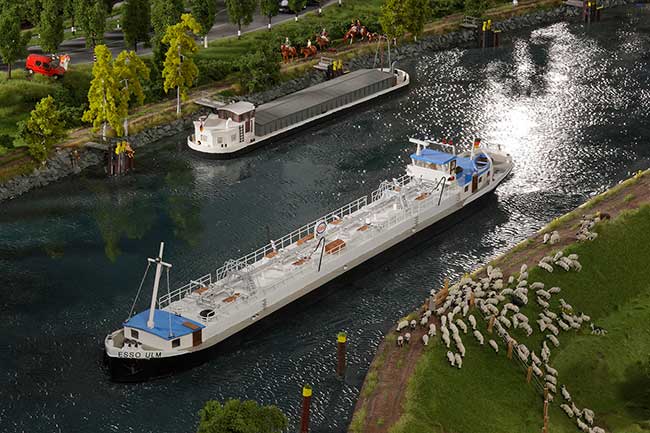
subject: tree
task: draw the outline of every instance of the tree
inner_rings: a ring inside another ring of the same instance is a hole
[[[251,23],[253,19],[253,15],[257,6],[257,0],[226,0],[226,6],[230,22],[238,25],[238,38],[241,38],[241,29],[242,25],[247,25]]]
[[[381,8],[380,23],[384,32],[388,37],[393,39],[401,37],[405,34],[406,30],[404,19],[404,0],[385,0]]]
[[[239,77],[242,88],[246,88],[250,92],[254,92],[263,90],[269,86],[278,82],[280,78],[280,60],[278,50],[271,44],[267,43],[262,45],[254,54],[248,55],[243,57],[239,65],[240,73]]]
[[[143,81],[149,80],[150,70],[134,51],[122,51],[115,60],[113,68],[120,89],[119,112],[124,114],[123,127],[123,134],[128,137],[128,113],[129,103],[134,95],[138,105],[143,105],[145,97],[143,87]]]
[[[424,25],[431,16],[432,12],[429,0],[405,0],[403,8],[404,24],[405,29],[412,34],[416,41],[417,37],[423,33]]]
[[[132,46],[136,52],[138,42],[149,43],[149,30],[151,26],[151,10],[148,0],[129,0],[122,6],[122,21],[125,44],[128,47]]]
[[[271,31],[271,25],[272,17],[278,15],[279,11],[279,2],[276,0],[260,0],[260,10],[263,15],[268,17],[269,22],[268,23],[268,30]]]
[[[26,46],[31,37],[30,33],[21,34],[21,18],[15,6],[6,6],[0,13],[0,52],[3,62],[7,64],[8,79],[11,79],[12,65],[22,57],[26,56],[27,52]]]
[[[28,147],[28,151],[33,158],[40,162],[44,162],[47,158],[52,146],[65,137],[64,123],[52,97],[49,95],[36,104],[35,109],[30,113],[30,117],[27,121],[19,123],[19,137]]]
[[[92,73],[93,77],[88,94],[89,109],[83,115],[82,120],[86,122],[91,122],[95,131],[102,127],[102,137],[105,142],[106,139],[106,132],[108,124],[116,131],[117,135],[122,135],[122,120],[126,115],[120,102],[122,95],[119,88],[117,77],[114,72],[111,51],[104,45],[98,45],[95,49],[96,62],[93,65]]]
[[[98,44],[102,44],[104,39],[104,34],[106,26],[106,17],[107,13],[105,5],[102,0],[77,0],[75,14],[80,27],[85,34],[87,47],[95,48]]]
[[[154,31],[153,42],[154,50],[159,54],[165,51],[165,48],[161,46],[161,41],[168,27],[179,22],[183,13],[184,9],[182,0],[153,0],[151,11],[151,23]]]
[[[40,30],[40,45],[44,52],[48,52],[52,53],[56,52],[64,38],[63,17],[63,4],[61,4],[59,0],[43,0],[43,8],[41,15],[39,30]]]
[[[217,4],[216,0],[189,0],[189,4],[193,15],[201,26],[202,27],[202,31],[200,35],[204,40],[204,47],[208,48],[208,40],[207,36],[215,21],[217,9]]]
[[[76,30],[75,27],[75,14],[76,0],[64,0],[63,4],[64,18],[66,19],[70,19],[71,23],[71,30],[74,35]]]
[[[199,411],[200,421],[197,433],[282,433],[287,427],[287,417],[275,406],[260,406],[257,402],[250,400],[243,401],[231,399],[224,404],[214,401],[208,401],[203,408]]]
[[[295,13],[295,21],[298,21],[298,17],[300,12],[305,8],[307,1],[308,0],[288,0],[288,3],[289,9]]]
[[[481,17],[485,11],[488,7],[487,0],[465,0],[465,13],[470,16]]]
[[[177,115],[181,112],[180,100],[186,98],[186,91],[194,82],[198,75],[198,69],[193,60],[190,56],[199,50],[194,39],[189,33],[197,35],[201,32],[201,27],[197,21],[189,14],[182,14],[180,22],[168,28],[161,42],[169,47],[166,53],[162,74],[164,81],[164,91],[167,93],[171,88],[176,88],[177,92]]]

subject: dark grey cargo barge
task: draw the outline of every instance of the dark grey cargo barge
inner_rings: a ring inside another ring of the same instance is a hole
[[[214,108],[217,114],[212,114],[195,122],[195,134],[188,138],[188,147],[205,155],[226,158],[231,157],[292,132],[297,128],[343,111],[378,97],[408,86],[410,79],[409,75],[401,69],[361,69],[302,90],[256,107],[251,104],[241,102],[228,105],[217,105],[203,100],[198,103]]]

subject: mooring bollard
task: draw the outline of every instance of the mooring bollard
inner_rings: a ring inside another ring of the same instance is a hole
[[[346,366],[346,346],[347,336],[345,332],[340,332],[337,336],[337,374],[341,379],[344,375]]]
[[[312,387],[309,385],[303,385],[302,396],[303,396],[302,409],[301,422],[300,433],[308,433],[309,428],[310,405],[312,393]]]

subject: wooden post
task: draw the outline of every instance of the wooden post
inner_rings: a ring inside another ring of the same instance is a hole
[[[346,367],[346,344],[347,336],[345,332],[340,332],[337,336],[337,376],[341,379],[344,375]]]
[[[312,393],[312,389],[310,385],[304,385],[302,392],[303,397],[302,408],[301,422],[300,433],[308,433],[309,428],[310,405]]]
[[[491,334],[493,331],[493,326],[496,319],[495,315],[491,316],[489,320],[488,325],[487,331]]]
[[[526,382],[529,384],[531,381],[532,377],[533,369],[532,365],[528,367],[527,371]]]
[[[469,303],[469,307],[472,308],[473,308],[475,304],[475,299],[474,294],[472,291],[470,294]]]
[[[545,390],[544,411],[543,418],[544,424],[543,429],[543,433],[548,433],[548,422],[549,418],[548,413],[548,388],[546,387],[543,389]]]
[[[513,341],[511,340],[508,341],[507,351],[507,355],[508,359],[512,359],[513,345]]]

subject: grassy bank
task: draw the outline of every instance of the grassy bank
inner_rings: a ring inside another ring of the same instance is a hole
[[[599,223],[595,229],[599,236],[595,241],[579,243],[566,239],[560,247],[541,244],[540,234],[493,262],[505,269],[518,269],[522,262],[535,266],[540,255],[551,254],[560,249],[566,254],[577,253],[584,269],[580,272],[565,272],[557,267],[552,274],[538,268],[530,269],[528,282],[541,281],[548,287],[561,287],[562,292],[552,298],[550,310],[560,312],[559,299],[563,298],[577,311],[585,312],[597,326],[607,329],[607,336],[594,336],[586,325],[580,330],[559,333],[560,347],[552,347],[551,365],[558,370],[558,395],[550,408],[549,432],[576,432],[578,427],[558,408],[563,399],[559,393],[559,385],[566,384],[579,408],[588,407],[595,412],[597,424],[612,432],[650,432],[650,329],[647,324],[650,313],[650,282],[646,271],[650,258],[650,172],[646,173],[596,198],[568,217],[555,224],[557,228],[572,228],[588,207],[591,211],[602,210],[618,216],[612,220]],[[487,331],[487,323],[479,321],[478,328],[485,337],[499,341],[500,350],[497,355],[487,344],[481,347],[471,335],[462,335],[467,352],[462,369],[452,368],[446,358],[447,349],[438,338],[424,350],[418,360],[403,393],[399,420],[389,429],[373,429],[378,419],[388,414],[374,414],[367,410],[383,396],[361,396],[357,409],[362,409],[364,428],[355,431],[389,431],[393,433],[423,432],[508,433],[540,431],[543,424],[543,403],[540,391],[525,381],[525,371],[517,362],[507,359],[504,345]],[[521,330],[509,331],[515,339],[538,353],[544,336],[534,322],[541,310],[529,293],[530,303],[521,311],[530,318],[535,332],[528,338]],[[384,344],[381,349],[382,365],[390,365],[390,356],[402,356],[393,344]],[[373,378],[372,389],[382,389],[381,382],[390,379],[396,372],[379,369],[379,379]]]

